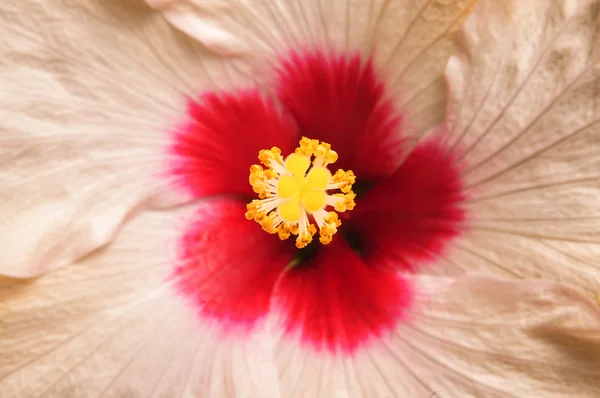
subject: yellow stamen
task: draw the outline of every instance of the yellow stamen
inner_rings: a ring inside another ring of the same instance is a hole
[[[356,179],[352,171],[337,170],[332,176],[326,165],[336,163],[338,156],[329,144],[304,137],[300,140],[300,147],[284,159],[279,148],[274,147],[269,150],[261,150],[258,157],[263,166],[253,164],[250,169],[249,182],[260,199],[254,200],[247,205],[246,219],[258,222],[267,233],[276,234],[283,240],[287,239],[292,235],[296,235],[296,246],[301,249],[310,243],[319,228],[320,243],[329,244],[341,223],[337,214],[326,209],[332,208],[339,212],[349,211],[353,209],[355,196],[351,189]],[[332,189],[342,193],[329,194]]]

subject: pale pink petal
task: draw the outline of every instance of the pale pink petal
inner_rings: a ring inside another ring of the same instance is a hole
[[[53,271],[36,280],[24,281],[0,279],[0,394],[2,398],[161,397],[218,397],[230,398],[278,397],[277,384],[270,356],[273,348],[264,328],[269,302],[268,279],[277,263],[278,247],[264,244],[271,236],[243,218],[244,204],[225,200],[209,202],[201,207],[160,213],[145,213],[125,226],[113,244],[73,265]],[[236,250],[222,248],[243,235],[246,240],[235,243]],[[203,225],[203,231],[195,231],[194,225]],[[192,293],[188,289],[192,284],[197,288]]]
[[[146,0],[148,4],[163,12],[166,18],[183,31],[197,39],[217,53],[234,58],[254,71],[255,80],[265,82],[272,72],[270,61],[290,51],[316,50],[332,53],[360,54],[364,60],[373,55],[375,69],[384,75],[394,102],[408,114],[407,122],[411,134],[418,135],[442,119],[445,106],[445,86],[441,75],[452,48],[452,39],[456,29],[476,0],[431,1],[427,0],[271,0]]]
[[[600,311],[590,300],[574,290],[554,282],[533,280],[509,281],[470,274],[457,279],[423,276],[410,278],[416,292],[412,308],[394,329],[373,339],[350,355],[340,350],[317,349],[299,335],[293,336],[285,329],[287,309],[275,302],[272,327],[283,331],[274,352],[281,380],[281,395],[289,398],[304,397],[319,398],[336,397],[530,397],[597,397],[600,393],[600,384],[596,383],[600,375]],[[369,314],[356,312],[355,317],[357,325],[369,319]],[[312,313],[316,318],[322,312],[316,307]],[[303,301],[300,294],[295,300]]]
[[[506,276],[548,278],[570,283],[594,296],[600,289],[600,65],[600,0],[516,1],[482,0],[465,22],[459,48],[451,58],[446,70],[450,90],[448,143],[460,153],[471,224],[471,232],[457,243],[454,254],[447,259],[448,270],[459,264],[463,269],[493,271]]]
[[[51,2],[44,0],[7,1],[0,3],[0,187],[0,253],[0,273],[18,277],[29,277],[71,262],[112,240],[120,224],[142,209],[170,206],[188,199],[184,194],[166,188],[170,182],[164,171],[167,160],[168,132],[185,111],[184,95],[221,85],[231,85],[231,79],[218,58],[174,29],[141,1]]]

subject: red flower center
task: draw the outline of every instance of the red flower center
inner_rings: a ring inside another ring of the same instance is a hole
[[[189,104],[189,118],[174,134],[170,172],[176,179],[179,188],[195,197],[222,195],[222,199],[209,201],[183,233],[179,262],[174,273],[179,291],[197,306],[201,320],[211,319],[223,326],[225,331],[252,331],[268,313],[280,321],[289,338],[297,338],[315,349],[352,352],[373,339],[391,332],[410,307],[411,287],[401,276],[404,271],[414,272],[442,254],[449,241],[459,233],[464,216],[460,205],[464,201],[459,170],[454,157],[434,135],[420,143],[407,154],[402,113],[396,109],[382,81],[377,77],[372,60],[363,60],[358,56],[329,56],[319,51],[301,54],[292,52],[275,67],[273,99],[262,95],[256,89],[204,94]],[[359,192],[345,204],[357,207],[339,219],[324,210],[329,196],[322,194],[334,177],[319,169],[325,162],[310,166],[306,158],[315,154],[322,142],[327,142],[320,152],[322,159],[336,160],[336,166],[356,173]],[[314,232],[306,224],[301,232],[302,210],[309,209],[321,231],[321,241],[328,244],[339,227],[338,234],[329,245],[302,249],[267,234],[257,225],[246,221],[244,215],[259,222],[262,228],[283,238],[298,232],[297,246],[305,247]],[[289,166],[280,155],[294,153],[294,147],[303,135],[320,141],[304,141],[315,150],[291,158]],[[248,171],[260,150],[273,147],[278,149],[261,153],[264,167],[253,166],[249,186]],[[245,202],[258,194],[263,201],[255,201],[245,210]],[[279,195],[280,203],[268,202],[270,192]]]

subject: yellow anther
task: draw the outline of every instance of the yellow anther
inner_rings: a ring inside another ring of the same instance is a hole
[[[278,235],[281,240],[285,240],[289,238],[291,234],[291,231],[289,226],[285,223],[281,223],[278,229]]]
[[[353,210],[355,206],[354,198],[355,199],[356,198],[356,194],[354,192],[350,191],[345,195],[344,203],[349,211]]]
[[[267,178],[265,172],[261,166],[257,165],[253,165],[250,169],[249,183],[253,187],[253,191],[259,195],[262,198],[266,197],[267,191],[266,192],[265,182],[264,182]]]
[[[263,171],[257,171],[252,173],[251,173],[249,177],[249,181],[250,183],[253,187],[262,186],[263,183],[265,179],[265,176]]]
[[[271,234],[274,234],[278,232],[278,229],[274,226],[275,220],[275,216],[276,216],[275,212],[271,212],[267,217],[265,217],[261,220],[260,224],[265,231]]]
[[[253,220],[262,225],[267,216],[265,212],[263,211],[261,211],[257,213],[256,214]]]
[[[316,158],[321,157],[325,158],[331,148],[330,144],[322,143],[319,145],[318,145],[317,149],[314,155]]]
[[[334,234],[337,232],[337,228],[328,224],[324,226],[323,226],[320,231],[320,239],[319,239],[321,243],[326,244],[330,243]]]
[[[256,211],[254,210],[248,210],[245,214],[245,218],[248,220],[252,220],[254,219],[256,215]]]
[[[332,150],[329,150],[325,157],[327,162],[327,163],[332,164],[336,162],[338,158],[338,156],[336,152]]]
[[[301,154],[309,157],[313,155],[316,151],[320,142],[317,140],[310,139],[306,137],[302,137],[300,141],[300,147],[296,149],[295,153]]]
[[[342,182],[344,178],[346,173],[345,172],[343,169],[338,169],[334,175],[332,177],[332,182],[334,183],[338,183]]]
[[[333,224],[337,227],[341,226],[341,222],[337,213],[333,212],[329,212],[327,216],[324,220],[325,222],[329,224]]]
[[[336,184],[343,193],[349,193],[352,187],[355,182],[355,174],[351,171],[345,171],[340,169],[332,176],[332,180],[334,184]]]
[[[303,248],[307,246],[313,239],[313,237],[316,233],[316,229],[314,225],[310,224],[305,232],[299,235],[296,240],[296,246],[299,248]]]
[[[268,179],[274,179],[279,177],[278,173],[274,171],[269,169],[264,172],[265,177]]]
[[[342,183],[341,190],[344,193],[349,193],[352,187],[352,186],[355,182],[355,176],[352,171],[348,171],[347,173],[346,171],[345,177]]]
[[[320,233],[320,242],[324,244],[330,243],[333,235],[337,232],[337,227],[341,226],[341,222],[336,212],[329,212],[324,219],[325,225],[321,228]]]
[[[319,239],[319,240],[322,244],[326,245],[330,243],[331,243],[333,236],[331,235],[326,235],[328,236],[322,235],[321,235]]]
[[[300,141],[300,146],[284,160],[278,147],[259,151],[259,159],[264,166],[254,165],[250,168],[249,182],[261,200],[253,200],[247,207],[246,218],[258,222],[266,232],[278,235],[283,241],[296,234],[296,247],[302,248],[308,245],[319,228],[319,240],[324,244],[330,243],[341,224],[337,213],[327,210],[333,207],[338,213],[353,209],[355,194],[350,190],[356,178],[351,171],[338,170],[333,176],[326,166],[337,161],[338,155],[328,144],[303,137]],[[332,189],[342,193],[328,193]]]
[[[259,177],[255,175],[251,175],[249,179],[249,181],[255,192],[264,190],[264,185],[263,180]]]
[[[270,161],[273,157],[270,151],[266,150],[261,150],[258,157],[262,164],[263,164],[267,167],[270,167]],[[256,166],[258,165],[254,165],[252,166]]]
[[[334,207],[336,211],[340,212],[344,212],[348,210],[353,210],[355,206],[354,198],[357,196],[351,191],[346,194],[336,194],[332,196],[341,199],[335,203]]]
[[[326,224],[325,226],[321,228],[321,235],[326,236],[331,236],[337,232],[337,226],[336,228],[335,224]]]
[[[253,200],[251,203],[247,204],[247,212],[245,213],[245,217],[249,220],[253,220],[257,215],[257,213],[260,208],[260,200]]]
[[[296,239],[296,247],[300,249],[301,249],[307,246],[312,240],[312,236],[308,233],[306,233],[299,235]]]
[[[261,150],[258,157],[262,164],[267,168],[271,168],[271,162],[274,162],[278,164],[283,164],[283,159],[281,155],[281,151],[278,147],[274,147],[269,150]]]

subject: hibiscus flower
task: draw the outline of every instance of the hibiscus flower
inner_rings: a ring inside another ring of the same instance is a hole
[[[2,186],[0,288],[0,396],[5,397],[430,397],[600,396],[600,312],[594,302],[600,281],[600,102],[600,1],[536,0],[476,1],[147,1],[126,0],[70,2],[25,0],[1,3],[0,182]]]

